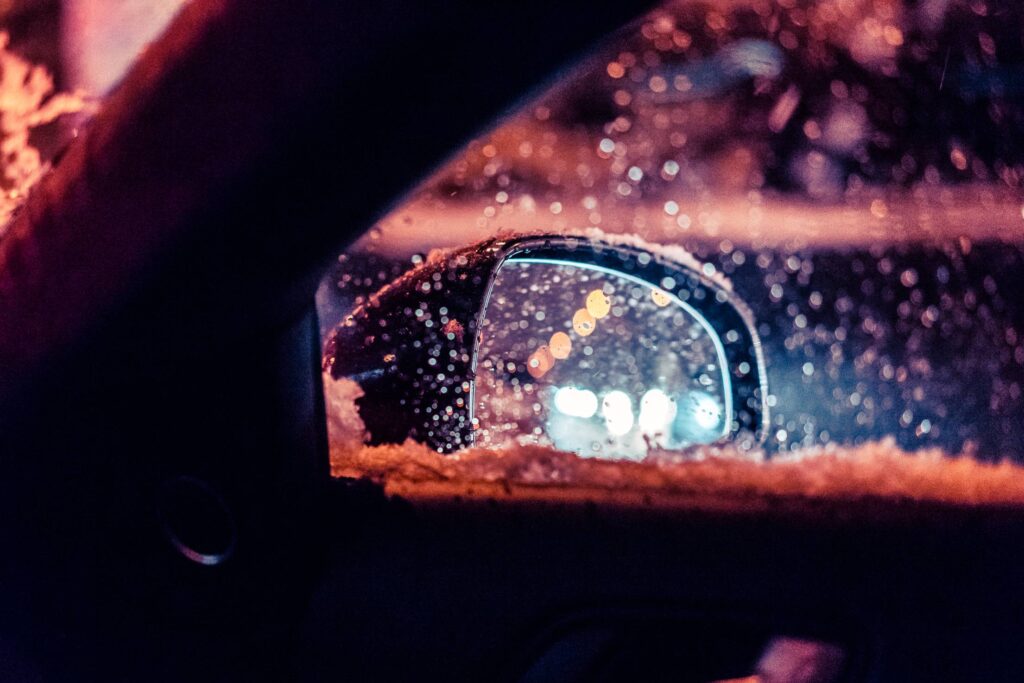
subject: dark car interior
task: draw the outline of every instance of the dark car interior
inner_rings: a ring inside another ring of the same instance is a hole
[[[951,471],[946,498],[878,493],[838,496],[734,488],[723,497],[691,489],[674,496],[545,492],[532,497],[508,483],[432,494],[398,492],[373,476],[333,476],[322,371],[324,313],[317,310],[317,285],[341,271],[400,274],[409,260],[376,255],[356,264],[335,259],[472,139],[564,77],[613,37],[636,28],[650,5],[624,2],[347,2],[192,0],[142,53],[18,209],[0,241],[0,562],[0,681],[793,681],[1008,681],[1020,679],[1024,625],[1024,497],[978,495],[963,470]],[[841,374],[811,385],[802,364],[787,364],[788,305],[827,288],[863,294],[859,308],[826,310],[805,325],[859,324],[849,343],[859,359],[878,339],[861,319],[898,320],[903,309],[886,293],[907,269],[961,273],[947,290],[931,282],[915,305],[941,307],[943,293],[983,292],[968,314],[998,325],[1019,322],[1020,223],[956,253],[940,247],[885,247],[871,242],[813,253],[814,273],[776,297],[756,265],[761,248],[749,247],[730,276],[760,314],[769,377],[778,372],[781,427],[772,422],[768,457],[786,452],[776,433],[797,416],[852,444],[865,433],[849,414],[828,411],[828,398],[860,381]],[[1011,384],[1024,383],[1020,359],[1002,353],[1005,334],[982,329],[896,327],[883,353],[944,359],[957,371],[932,375],[922,389],[952,407],[944,433],[900,423],[903,411],[879,409],[871,427],[901,447],[972,448],[1016,492],[1024,426]],[[1018,106],[979,134],[978,159],[1003,156],[1021,170],[1021,12],[1011,3],[962,3],[1017,38],[1006,65],[968,72],[961,93],[992,87]],[[864,290],[864,267],[889,262],[876,289]],[[726,256],[695,242],[688,250],[722,269]],[[588,112],[584,78],[567,102]],[[384,283],[374,281],[349,294],[370,294]],[[1013,399],[990,406],[997,389]],[[797,145],[782,139],[773,155]]]

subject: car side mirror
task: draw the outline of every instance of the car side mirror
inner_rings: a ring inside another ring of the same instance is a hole
[[[472,444],[497,447],[513,442],[541,442],[586,456],[640,458],[652,449],[673,449],[728,440],[748,449],[761,441],[768,414],[764,364],[751,312],[711,266],[698,263],[685,252],[619,239],[614,243],[582,237],[543,236],[490,241],[432,258],[406,273],[355,309],[331,334],[325,347],[324,366],[333,377],[357,381],[365,394],[356,402],[372,443],[400,442],[409,437],[446,453]]]

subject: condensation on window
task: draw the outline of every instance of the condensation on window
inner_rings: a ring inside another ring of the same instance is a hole
[[[976,461],[1024,461],[1024,311],[1019,294],[1024,275],[1024,9],[1016,2],[989,0],[770,2],[671,2],[622,30],[553,89],[470,144],[339,259],[317,296],[325,333],[351,309],[438,249],[462,247],[499,235],[599,230],[608,235],[632,235],[683,251],[709,272],[726,279],[752,312],[766,365],[770,419],[755,459],[793,457],[841,447],[860,448],[883,441],[899,451],[968,454]]]

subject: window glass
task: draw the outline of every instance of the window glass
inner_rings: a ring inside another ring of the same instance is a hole
[[[634,235],[715,278],[749,310],[765,370],[763,439],[744,442],[743,457],[780,460],[839,453],[967,455],[975,462],[1024,461],[1024,312],[1018,293],[1024,285],[1024,37],[1024,9],[1017,3],[993,0],[910,3],[893,1],[782,2],[670,2],[627,27],[545,94],[469,144],[342,256],[318,294],[325,335],[355,307],[439,249],[463,248],[500,235],[585,233],[598,241]],[[707,327],[677,300],[659,308],[651,297],[658,284],[638,285],[579,266],[508,261],[497,273],[485,319],[502,332],[483,338],[473,388],[480,443],[528,442],[592,456],[591,434],[621,423],[604,415],[610,393],[614,415],[633,416],[625,435],[600,441],[603,456],[644,459],[676,450],[684,460],[702,457],[690,446],[714,440],[717,423],[701,434],[670,430],[646,434],[640,423],[647,396],[647,424],[684,414],[681,396],[706,377],[707,400],[728,417],[744,404],[726,405],[735,362],[708,361],[695,379],[684,349],[672,347],[677,369],[668,370],[642,340],[655,337],[677,346],[687,339],[707,359],[724,331]],[[598,318],[589,337],[570,327],[588,292],[605,289],[644,305],[622,309],[630,333],[594,343],[615,327]],[[554,358],[558,331],[571,336],[571,356]],[[670,336],[674,318],[683,321],[678,336]]]

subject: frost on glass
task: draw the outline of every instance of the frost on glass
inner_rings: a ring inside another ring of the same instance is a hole
[[[478,445],[495,446],[510,442],[544,443],[585,456],[640,458],[651,448],[672,449],[713,442],[728,433],[731,393],[724,352],[716,333],[697,311],[673,294],[641,280],[611,270],[574,263],[515,257],[501,265],[492,286],[481,324],[481,340],[476,359],[474,415]]]
[[[890,0],[740,1],[667,3],[610,39],[606,46],[547,93],[472,142],[345,254],[319,293],[326,328],[435,249],[462,247],[501,234],[594,231],[616,238],[627,235],[686,254],[687,264],[729,281],[732,291],[752,312],[765,360],[770,418],[763,447],[745,455],[779,461],[829,453],[904,452],[970,454],[975,461],[1024,461],[1024,105],[1024,5],[1006,0],[899,2]],[[487,428],[521,441],[544,423],[562,386],[591,391],[599,404],[590,420],[600,427],[604,395],[615,388],[564,382],[557,358],[531,401],[515,399],[507,410],[526,411],[520,422],[500,416]],[[517,329],[487,353],[531,357],[567,314],[547,319],[543,335]],[[540,298],[505,303],[533,327]],[[644,393],[621,389],[630,399],[636,432]],[[565,390],[561,403],[594,405],[586,394]],[[640,450],[619,449],[620,456],[639,457]]]

